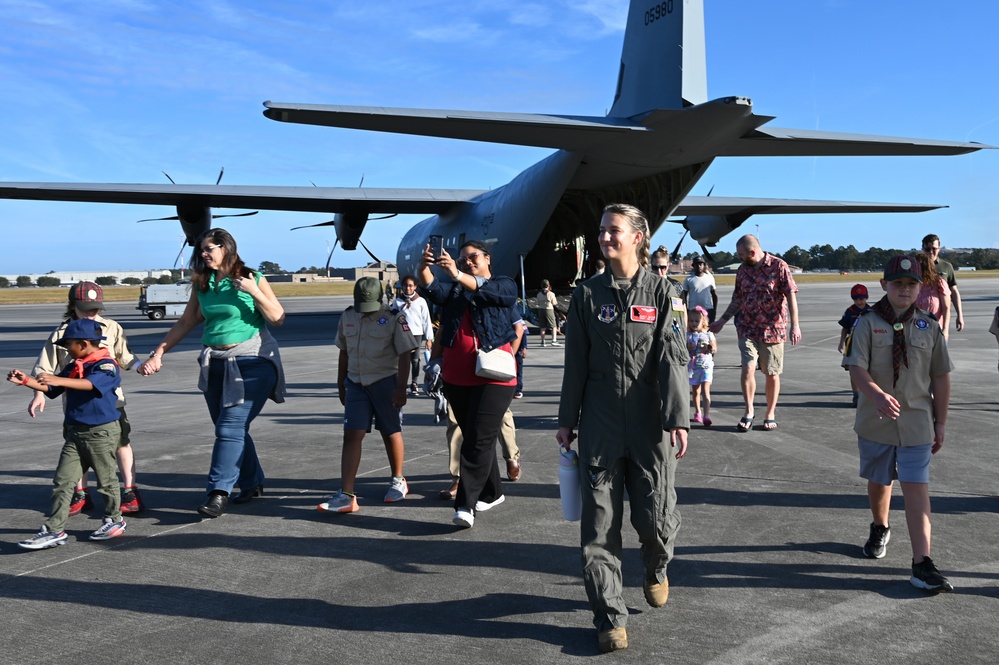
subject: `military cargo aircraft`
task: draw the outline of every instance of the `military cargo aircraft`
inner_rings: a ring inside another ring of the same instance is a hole
[[[628,202],[647,212],[654,232],[665,222],[681,223],[700,246],[710,247],[754,214],[871,212],[916,212],[941,207],[933,205],[688,196],[717,157],[955,155],[982,149],[984,144],[900,138],[769,127],[772,117],[754,114],[751,99],[740,96],[707,98],[703,0],[631,0],[613,103],[605,117],[323,105],[265,102],[264,116],[276,121],[556,149],[554,153],[520,173],[510,183],[492,190],[406,189],[239,186],[235,185],[0,183],[0,198],[118,203],[173,206],[189,244],[212,225],[213,207],[333,213],[338,243],[347,250],[355,249],[369,220],[385,214],[418,213],[433,215],[410,229],[401,240],[396,257],[401,272],[412,271],[430,234],[440,234],[452,252],[466,239],[481,239],[491,246],[494,272],[516,276],[535,284],[543,275],[561,288],[590,273],[598,252],[595,233],[602,207],[609,202]]]

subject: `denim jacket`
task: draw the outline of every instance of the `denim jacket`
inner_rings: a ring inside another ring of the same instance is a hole
[[[516,310],[517,293],[515,280],[505,276],[494,276],[488,280],[476,278],[480,288],[473,292],[466,289],[456,282],[444,283],[439,279],[419,288],[420,294],[435,304],[442,307],[440,318],[441,326],[439,334],[442,345],[449,348],[453,345],[456,334],[466,311],[470,308],[473,328],[479,340],[480,348],[488,351],[513,341],[518,337],[512,324],[521,317]]]

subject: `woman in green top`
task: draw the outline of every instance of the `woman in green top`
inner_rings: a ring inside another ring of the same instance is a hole
[[[205,322],[200,363],[199,389],[204,392],[216,435],[207,487],[208,497],[197,511],[204,516],[217,517],[225,511],[231,491],[237,484],[241,491],[233,503],[244,503],[262,494],[264,476],[249,430],[250,423],[260,411],[268,397],[279,403],[284,401],[284,377],[277,344],[267,329],[267,324],[282,325],[285,313],[264,276],[249,269],[239,257],[234,238],[225,229],[210,229],[199,238],[190,263],[193,274],[192,294],[184,313],[140,368],[138,373],[147,376],[161,370],[163,355],[181,341],[199,324]]]

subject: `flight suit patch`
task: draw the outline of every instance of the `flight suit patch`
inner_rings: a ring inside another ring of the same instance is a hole
[[[655,307],[634,305],[631,308],[631,320],[636,322],[651,323],[655,323],[657,319],[657,308]]]
[[[671,297],[672,309],[675,311],[682,312],[686,312],[686,307],[681,297]]]
[[[618,311],[616,305],[613,304],[601,305],[597,320],[604,323],[610,323],[618,318]]]

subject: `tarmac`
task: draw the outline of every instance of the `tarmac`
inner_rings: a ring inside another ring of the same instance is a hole
[[[213,439],[211,422],[196,383],[197,333],[165,357],[164,371],[145,379],[131,372],[124,382],[145,512],[129,517],[125,536],[98,544],[86,538],[100,523],[101,507],[69,519],[67,545],[33,553],[15,544],[36,531],[48,508],[51,482],[61,443],[61,407],[53,402],[37,420],[27,415],[30,391],[6,382],[0,388],[0,594],[3,610],[0,663],[214,663],[573,663],[597,656],[607,661],[638,663],[995,663],[999,649],[995,617],[999,606],[997,401],[997,344],[987,331],[999,292],[997,279],[961,280],[966,328],[951,335],[952,399],[946,444],[932,462],[933,558],[957,589],[951,594],[928,595],[908,584],[911,551],[898,488],[893,499],[893,536],[884,560],[868,560],[861,553],[871,519],[857,458],[848,376],[839,366],[837,320],[849,304],[849,284],[803,284],[798,297],[804,341],[787,351],[776,432],[761,431],[762,379],[759,385],[757,430],[740,435],[734,427],[742,413],[734,326],[720,333],[710,430],[696,425],[676,477],[683,524],[668,573],[672,591],[666,607],[652,610],[644,601],[637,538],[626,519],[624,571],[630,649],[600,657],[581,578],[577,523],[563,521],[558,498],[556,424],[564,350],[529,343],[524,398],[513,403],[524,472],[518,483],[505,483],[506,503],[477,517],[474,528],[460,531],[451,524],[452,506],[437,495],[449,482],[443,425],[433,425],[431,399],[412,397],[405,410],[406,473],[411,494],[397,505],[381,502],[388,483],[387,461],[377,433],[367,437],[358,485],[361,511],[346,516],[318,513],[315,506],[338,485],[342,408],[335,396],[335,328],[348,297],[286,298],[287,324],[274,330],[282,350],[290,393],[286,404],[268,403],[251,429],[267,475],[265,497],[231,509],[219,519],[202,519],[194,510],[202,500]],[[45,337],[60,320],[63,306],[0,306],[2,367],[29,370]],[[122,323],[138,356],[148,354],[172,322],[151,322],[126,303],[110,303],[107,314]],[[875,275],[858,275],[877,299],[881,292]],[[728,304],[732,287],[720,287],[720,308]]]

